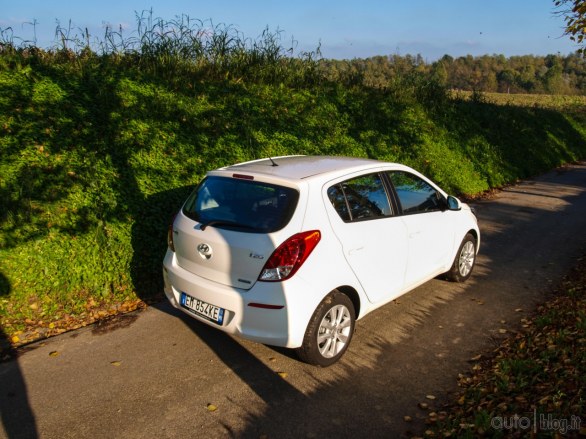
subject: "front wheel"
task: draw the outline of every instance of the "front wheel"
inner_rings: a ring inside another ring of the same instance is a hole
[[[332,365],[340,359],[348,347],[354,331],[355,323],[355,308],[349,297],[335,289],[320,303],[313,314],[306,331],[302,346],[295,350],[300,359],[310,364],[325,367]]]
[[[476,238],[469,232],[464,238],[459,248],[452,266],[450,270],[446,274],[448,279],[455,282],[465,282],[470,276],[474,267],[476,259]]]

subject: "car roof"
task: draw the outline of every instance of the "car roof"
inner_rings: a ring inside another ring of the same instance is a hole
[[[277,178],[301,180],[316,176],[322,176],[326,174],[331,174],[335,175],[340,173],[345,174],[354,170],[358,171],[370,168],[377,168],[386,163],[371,159],[353,157],[333,156],[302,156],[286,156],[262,159],[233,165],[219,169],[218,171],[223,171],[256,174],[261,174]]]

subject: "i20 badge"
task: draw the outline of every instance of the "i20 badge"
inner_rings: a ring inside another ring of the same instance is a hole
[[[213,253],[212,250],[211,246],[205,243],[202,243],[198,245],[197,249],[199,254],[202,258],[207,260],[211,258]]]

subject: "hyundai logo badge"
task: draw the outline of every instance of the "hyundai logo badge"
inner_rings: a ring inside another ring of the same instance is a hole
[[[207,260],[211,258],[212,256],[212,247],[205,243],[202,243],[198,245],[197,249],[199,254],[202,258]]]

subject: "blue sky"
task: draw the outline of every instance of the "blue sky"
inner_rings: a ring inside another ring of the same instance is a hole
[[[167,20],[183,13],[198,19],[233,25],[247,37],[256,38],[267,26],[272,30],[281,29],[284,45],[294,38],[297,42],[297,51],[312,51],[321,43],[322,56],[326,58],[348,59],[391,54],[420,54],[430,62],[446,54],[456,57],[465,55],[502,54],[506,56],[530,54],[541,55],[560,53],[564,55],[575,51],[576,47],[563,33],[563,19],[554,15],[554,0],[322,0],[301,0],[284,2],[264,0],[167,0],[163,2],[129,0],[73,1],[53,0],[0,0],[0,29],[12,28],[15,36],[26,39],[33,39],[33,27],[30,23],[36,20],[37,45],[47,47],[53,43],[57,20],[64,26],[71,20],[75,28],[88,29],[90,34],[97,37],[103,35],[106,22],[116,28],[122,25],[129,33],[136,28],[136,13],[153,8],[154,16]]]

